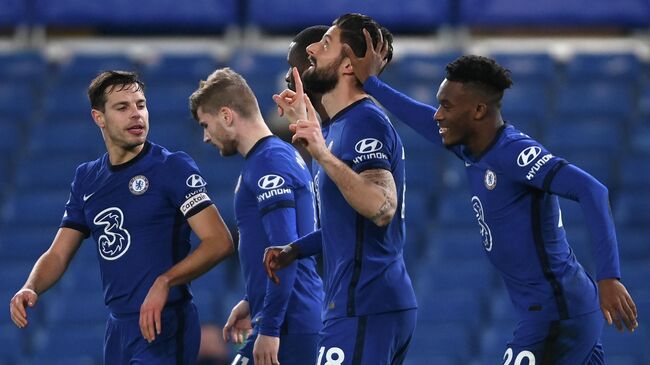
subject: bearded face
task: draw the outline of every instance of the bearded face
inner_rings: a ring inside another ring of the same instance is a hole
[[[324,94],[334,89],[339,81],[338,69],[342,62],[344,57],[342,55],[328,65],[319,66],[316,58],[310,55],[310,61],[312,62],[312,66],[307,69],[302,75],[304,87],[311,92],[315,93]]]

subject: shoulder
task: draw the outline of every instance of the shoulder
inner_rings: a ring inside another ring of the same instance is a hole
[[[277,141],[267,144],[264,149],[260,151],[248,162],[246,167],[247,173],[246,175],[257,183],[257,179],[264,175],[273,174],[287,176],[301,176],[302,172],[308,172],[308,167],[300,155],[294,147],[278,138]]]

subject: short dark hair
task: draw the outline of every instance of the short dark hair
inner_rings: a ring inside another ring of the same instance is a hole
[[[501,100],[504,90],[510,87],[513,83],[510,75],[510,71],[499,65],[492,59],[486,57],[474,55],[466,55],[460,57],[447,65],[446,70],[447,72],[446,79],[450,81],[459,82],[463,84],[470,84],[487,94],[495,97],[497,102]]]
[[[304,52],[305,58],[307,57],[306,47],[321,40],[323,36],[327,31],[329,27],[325,25],[315,25],[304,29],[297,34],[292,41],[292,42],[296,44],[295,48],[296,47]]]
[[[332,25],[336,26],[341,30],[340,37],[341,42],[349,45],[354,53],[358,57],[363,57],[366,51],[366,41],[363,33],[363,29],[366,29],[369,33],[371,37],[373,46],[376,46],[379,40],[380,28],[381,26],[374,20],[368,16],[357,13],[348,13],[334,20]]]
[[[100,72],[91,82],[87,91],[91,107],[92,108],[105,113],[105,104],[107,100],[106,93],[113,91],[120,91],[130,86],[135,84],[137,87],[136,91],[144,91],[145,87],[144,83],[140,80],[135,72],[112,70]]]
[[[198,108],[202,107],[204,112],[212,114],[216,114],[220,108],[225,106],[232,109],[246,118],[250,118],[255,114],[260,112],[256,97],[244,78],[240,74],[227,67],[216,70],[209,76],[207,80],[200,82],[199,87],[189,98],[189,102],[190,110],[194,119],[198,121]]]

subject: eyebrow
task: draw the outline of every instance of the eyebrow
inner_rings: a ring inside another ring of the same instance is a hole
[[[114,107],[122,105],[127,105],[131,102],[127,101],[119,101],[111,105]],[[136,105],[137,104],[141,103],[146,102],[146,99],[144,98],[142,98],[135,101]]]
[[[324,34],[323,39],[330,39],[331,41],[331,36],[328,34]]]

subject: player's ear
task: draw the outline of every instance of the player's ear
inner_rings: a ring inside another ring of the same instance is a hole
[[[231,126],[233,123],[234,117],[234,113],[232,109],[224,106],[219,111],[219,113],[223,116],[225,123],[227,126]]]
[[[487,115],[488,108],[487,104],[483,103],[480,103],[476,105],[474,114],[474,118],[478,120],[479,120],[485,117],[486,113]]]
[[[105,126],[105,120],[104,113],[96,109],[92,109],[91,111],[91,115],[96,125],[100,128],[104,128]]]

